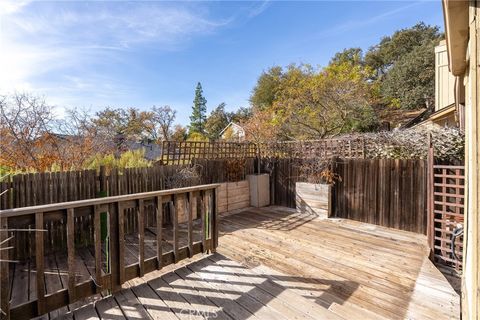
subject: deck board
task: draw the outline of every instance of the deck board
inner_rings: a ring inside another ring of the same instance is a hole
[[[177,320],[178,318],[171,311],[167,304],[161,299],[147,283],[142,283],[131,288],[137,298],[143,305],[149,314],[153,319],[164,320]]]
[[[99,295],[69,306],[70,313],[65,309],[50,313],[50,318],[61,316],[66,319],[202,319],[212,317],[229,320],[264,319],[330,319],[335,320],[350,319],[355,316],[365,319],[417,319],[438,320],[459,318],[459,297],[446,278],[427,258],[428,250],[425,236],[376,226],[355,221],[320,219],[281,207],[269,207],[260,209],[249,208],[230,215],[221,216],[219,224],[220,232],[219,246],[216,254],[208,256],[200,255],[127,282],[123,290],[110,297],[103,298]],[[46,257],[47,293],[67,284],[66,256],[61,255]],[[95,275],[95,262],[90,248],[77,249],[76,264],[76,283],[82,282]],[[13,268],[12,297],[19,299],[30,299],[17,285],[35,284],[34,270],[30,270],[27,262]],[[126,237],[126,264],[135,263],[138,256],[138,237],[129,233]],[[147,228],[145,232],[145,257],[156,256],[156,235],[154,229]],[[172,229],[164,228],[162,243],[164,252],[172,251]],[[179,226],[179,247],[187,246],[186,224]],[[194,228],[196,237],[201,233],[196,224]],[[93,304],[86,304],[93,300],[98,300]]]
[[[248,310],[241,306],[238,302],[231,298],[230,294],[236,293],[225,289],[222,291],[216,287],[212,286],[193,270],[195,267],[195,263],[174,271],[183,279],[187,281],[190,286],[198,290],[199,293],[205,296],[224,312],[234,319],[238,318],[245,319],[253,316]]]
[[[297,293],[310,297],[315,296],[323,298],[324,292],[328,292],[329,297],[336,297],[338,301],[332,301],[340,304],[343,299],[366,309],[375,311],[378,315],[392,319],[412,318],[417,319],[446,319],[459,318],[459,297],[449,285],[445,278],[426,257],[426,241],[424,236],[365,224],[315,219],[311,220],[281,208],[266,210],[253,209],[222,219],[220,225],[222,233],[218,252],[244,263],[260,263],[288,275],[300,275],[306,277],[321,277],[324,282],[332,284],[326,286],[319,281],[313,281],[309,290],[300,289]],[[422,290],[431,292],[425,297],[418,293]],[[421,287],[417,282],[418,278],[425,283]]]

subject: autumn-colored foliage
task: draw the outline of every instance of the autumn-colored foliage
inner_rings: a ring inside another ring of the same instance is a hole
[[[30,171],[65,170],[82,168],[84,162],[93,155],[100,152],[107,152],[112,150],[112,145],[100,136],[95,127],[91,125],[87,116],[75,111],[68,112],[67,118],[62,121],[56,119],[52,107],[46,104],[42,98],[26,94],[16,94],[0,98],[0,166],[9,168],[13,170]]]

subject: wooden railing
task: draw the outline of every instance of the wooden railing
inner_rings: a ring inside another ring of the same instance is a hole
[[[81,299],[98,293],[115,292],[121,289],[122,284],[129,280],[202,252],[214,252],[218,243],[217,196],[219,184],[211,184],[190,187],[67,202],[4,210],[0,210],[0,242],[4,249],[0,249],[1,318],[26,319],[41,315],[67,305]],[[9,243],[14,232],[35,232],[36,299],[17,305],[11,305],[8,290],[10,286],[9,271],[9,264],[14,263],[8,253]],[[66,240],[68,267],[68,287],[52,293],[45,293],[45,257],[44,253],[45,231],[44,218],[48,215],[64,215],[67,221]],[[76,215],[91,215],[93,223],[93,229],[95,269],[94,275],[89,280],[76,284],[75,267],[75,228],[74,223]],[[137,263],[125,265],[125,214],[126,210],[135,210],[138,221],[138,256]],[[145,258],[145,209],[147,205],[156,207],[156,257]],[[173,235],[173,251],[162,252],[162,225],[163,217],[166,212],[170,215]],[[186,224],[188,238],[185,246],[179,247],[179,210],[181,206],[187,214]],[[9,220],[19,218],[34,219],[35,230],[8,229]],[[194,242],[193,217],[197,217],[197,209],[201,220],[201,241]]]

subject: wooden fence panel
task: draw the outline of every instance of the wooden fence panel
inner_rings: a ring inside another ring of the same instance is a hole
[[[289,158],[284,158],[270,159],[266,158],[261,160],[261,171],[264,173],[269,173],[270,177],[270,203],[276,205],[294,208],[296,207],[296,201],[295,184],[300,181],[299,159]]]
[[[425,234],[427,221],[426,200],[426,164],[424,160],[402,160],[380,159],[373,160],[357,159],[340,159],[335,162],[334,171],[340,178],[332,187],[333,195],[332,211],[334,217],[344,218]],[[271,186],[271,204],[295,208],[296,183],[305,181],[300,175],[301,159],[283,158],[285,159],[262,159],[261,170],[270,174]]]
[[[426,208],[427,202],[426,188],[427,178],[426,165],[424,160],[403,160],[381,159],[375,160],[353,159],[342,159],[335,162],[334,171],[341,177],[341,181],[337,181],[334,186],[333,207],[332,211],[334,217],[351,219],[393,228],[425,234],[427,230],[427,212]]]

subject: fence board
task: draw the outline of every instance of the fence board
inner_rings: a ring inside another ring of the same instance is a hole
[[[89,199],[107,195],[109,196],[161,190],[168,188],[203,184],[245,180],[247,175],[254,172],[254,159],[245,159],[239,163],[230,163],[228,159],[219,160],[194,160],[193,165],[199,174],[198,178],[189,178],[179,181],[184,185],[178,186],[172,185],[172,181],[179,182],[175,178],[182,169],[191,168],[191,165],[159,166],[144,168],[113,169],[107,174],[103,168],[98,172],[94,170],[18,174],[13,176],[5,177],[0,183],[0,210],[30,206]],[[101,195],[100,191],[107,192]]]
[[[334,186],[334,193],[333,216],[340,218],[346,218],[403,230],[425,234],[427,229],[426,222],[426,189],[427,175],[424,160],[397,160],[383,159],[379,160],[349,159],[341,159],[336,162],[335,171],[341,177],[341,181],[337,181]]]

